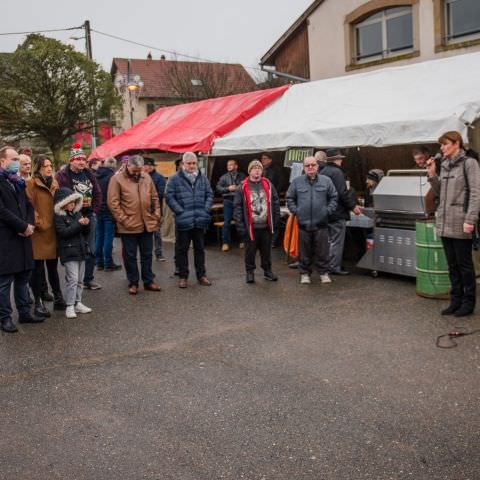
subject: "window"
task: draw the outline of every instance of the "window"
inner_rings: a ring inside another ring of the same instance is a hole
[[[191,79],[191,84],[194,86],[203,86],[203,84],[202,80],[198,79]]]
[[[445,22],[446,42],[450,43],[472,39],[480,38],[480,0],[445,0]]]
[[[376,60],[394,56],[413,50],[413,29],[412,6],[404,6],[389,8],[371,15],[364,20],[354,25],[355,56],[354,61],[358,63]]]

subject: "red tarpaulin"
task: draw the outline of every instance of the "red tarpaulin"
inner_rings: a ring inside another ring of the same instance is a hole
[[[262,110],[286,91],[288,86],[211,99],[190,103],[161,108],[134,126],[108,141],[93,151],[89,158],[104,159],[111,156],[116,156],[131,150],[158,150],[182,153],[188,151],[209,153],[215,139],[228,133],[239,126]]]

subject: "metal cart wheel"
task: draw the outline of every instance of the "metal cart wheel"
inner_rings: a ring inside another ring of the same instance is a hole
[[[373,278],[377,278],[379,276],[379,272],[375,270],[371,271],[370,273],[372,277]]]

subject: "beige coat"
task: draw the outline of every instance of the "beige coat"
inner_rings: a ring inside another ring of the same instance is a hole
[[[56,235],[54,219],[54,204],[53,197],[55,192],[59,187],[57,181],[53,179],[50,189],[37,177],[30,177],[26,183],[26,192],[35,212],[35,231],[32,236],[33,256],[35,260],[44,260],[57,258],[57,254]]]
[[[139,182],[135,181],[124,172],[111,177],[108,188],[107,199],[108,208],[117,222],[117,231],[121,234],[134,234],[146,232],[155,232],[158,228],[161,218],[158,194],[150,176],[142,173]]]
[[[439,197],[439,204],[436,214],[436,226],[437,234],[444,237],[462,239],[469,239],[473,235],[464,233],[462,224],[467,223],[473,225],[477,225],[480,208],[480,168],[477,161],[472,158],[461,155],[452,163],[448,160],[443,161],[441,167],[440,175],[430,179],[430,182],[435,192]],[[464,160],[465,162],[465,170],[467,174],[470,193],[467,213],[464,210],[466,200],[466,184],[464,176]]]

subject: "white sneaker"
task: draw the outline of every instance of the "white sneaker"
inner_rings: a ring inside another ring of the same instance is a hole
[[[77,316],[75,312],[75,307],[72,305],[66,307],[66,311],[65,312],[66,318],[70,319],[77,318]]]
[[[300,284],[311,284],[311,282],[310,275],[306,274],[301,274],[300,277]]]
[[[323,284],[332,283],[332,281],[328,273],[325,274],[321,275],[320,274],[321,283]]]
[[[75,312],[83,314],[91,313],[92,311],[92,309],[86,306],[80,302],[79,302],[74,306]]]

